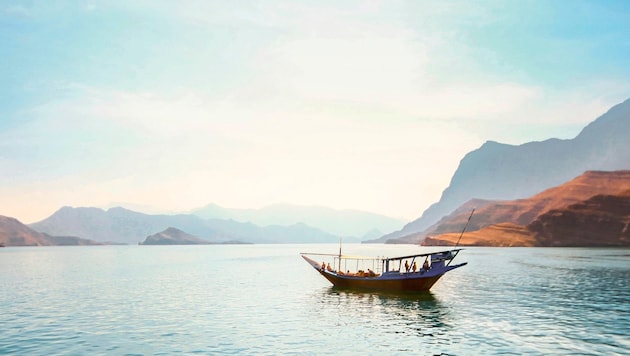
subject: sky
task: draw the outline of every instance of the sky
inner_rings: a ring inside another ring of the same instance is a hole
[[[614,105],[630,97],[630,1],[421,1],[326,1],[208,1],[204,0],[10,1],[0,2],[0,214],[28,223],[44,219],[63,206],[127,207],[145,212],[183,212],[212,203],[229,208],[258,208],[279,203],[362,210],[408,220],[418,218],[429,205],[438,201],[464,155],[490,140],[514,145],[553,138],[569,139]]]

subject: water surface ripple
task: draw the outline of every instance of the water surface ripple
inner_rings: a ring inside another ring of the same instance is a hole
[[[298,256],[299,251],[334,252],[338,245],[246,245],[242,246],[126,246],[2,248],[0,254],[0,354],[48,355],[53,354],[254,354],[258,355],[343,353],[348,354],[489,355],[546,355],[550,354],[629,355],[630,349],[630,249],[535,248],[467,248],[457,259],[469,262],[468,266],[453,271],[435,285],[431,292],[418,295],[394,295],[379,293],[362,293],[334,289]],[[349,253],[390,256],[425,252],[428,248],[406,245],[348,245],[344,247]]]

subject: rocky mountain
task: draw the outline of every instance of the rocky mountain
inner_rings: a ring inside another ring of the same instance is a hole
[[[241,223],[233,220],[213,219],[203,219],[197,216],[185,214],[173,215],[153,215],[136,212],[122,208],[113,208],[106,210],[95,208],[81,208],[63,207],[48,218],[29,225],[32,229],[54,235],[66,235],[79,236],[101,242],[108,242],[134,244],[141,242],[147,236],[171,227],[175,227],[207,241],[211,243],[220,243],[228,241],[239,241],[253,243],[291,243],[322,242],[339,242],[339,237],[303,224],[296,224],[289,226],[272,226],[262,227],[249,223]]]
[[[613,172],[588,172],[563,185],[549,189],[528,199],[500,202],[488,205],[480,209],[479,215],[475,214],[469,225],[471,232],[466,232],[462,237],[460,245],[509,246],[630,246],[630,171],[617,171]],[[425,238],[423,245],[454,245],[461,234],[454,232],[442,233],[450,223],[446,220],[442,225],[435,228],[436,236]],[[464,215],[451,216],[452,221],[458,221],[464,226]]]
[[[467,228],[468,231],[475,231],[490,225],[501,223],[513,223],[519,225],[526,225],[532,222],[535,218],[549,210],[565,207],[572,204],[583,201],[595,195],[602,194],[617,194],[630,188],[630,171],[616,171],[610,172],[590,171],[564,184],[544,191],[529,198],[507,201],[495,201],[471,200],[457,209],[451,214],[442,218],[438,223],[421,233],[404,236],[396,241],[400,243],[419,243],[427,236],[432,236],[452,232],[461,231],[465,225],[472,209],[476,208],[475,213]]]
[[[459,233],[448,233],[430,237],[426,237],[421,244],[424,246],[455,246],[459,240],[459,246],[482,246],[505,247],[532,247],[536,246],[536,240],[534,235],[523,226],[510,223],[498,223],[500,224],[491,225],[480,230],[470,232],[466,232],[462,235]]]
[[[630,169],[630,99],[617,105],[588,125],[575,138],[567,140],[551,139],[540,142],[531,142],[516,146],[489,141],[476,150],[469,153],[462,159],[449,185],[444,191],[439,201],[428,208],[421,217],[407,224],[400,230],[381,237],[373,242],[381,242],[423,232],[458,207],[471,199],[498,200],[509,200],[527,197],[549,188],[560,184],[589,170],[611,170]]]
[[[233,220],[245,223],[249,222],[261,226],[277,225],[282,226],[289,226],[301,223],[327,232],[334,235],[348,237],[362,237],[377,231],[393,231],[402,227],[406,221],[368,212],[353,210],[340,210],[317,206],[303,206],[283,204],[277,204],[258,209],[227,209],[214,204],[210,204],[201,208],[193,209],[190,213],[205,219],[212,219]]]
[[[52,244],[47,239],[45,235],[32,229],[18,221],[19,220],[10,217],[0,216],[0,242],[6,246],[47,246]]]
[[[163,231],[146,237],[144,241],[139,244],[144,245],[187,245],[204,244],[208,244],[211,242],[186,233],[178,229],[170,227]]]
[[[7,246],[50,246],[73,245],[92,245],[99,244],[93,241],[72,236],[53,236],[38,232],[21,223],[15,218],[0,216],[0,244]]]
[[[538,246],[630,246],[630,189],[619,194],[613,195],[597,195],[585,201],[571,205],[567,208],[551,210],[540,216],[527,226],[527,230],[532,232],[536,238]]]

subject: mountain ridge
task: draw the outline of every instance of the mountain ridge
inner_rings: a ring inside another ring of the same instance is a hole
[[[616,105],[584,127],[575,138],[564,140],[552,138],[542,141],[529,142],[519,145],[510,145],[489,141],[464,156],[439,201],[433,204],[418,218],[408,223],[400,230],[390,233],[370,242],[383,242],[423,232],[440,219],[471,199],[506,200],[524,198],[546,189],[560,184],[587,171],[596,170],[610,171],[630,168],[630,139],[630,98]]]
[[[189,214],[165,215],[154,215],[137,212],[119,207],[110,208],[106,210],[90,207],[81,207],[75,208],[66,206],[61,208],[46,219],[29,225],[32,229],[54,235],[68,235],[79,236],[101,242],[110,242],[130,244],[136,244],[142,241],[145,237],[166,229],[170,227],[174,227],[213,243],[223,243],[227,241],[239,241],[251,243],[280,243],[333,242],[339,241],[339,237],[318,229],[302,224],[295,224],[291,226],[274,226],[260,227],[254,224],[237,222],[232,220],[212,219],[203,219],[197,216]]]

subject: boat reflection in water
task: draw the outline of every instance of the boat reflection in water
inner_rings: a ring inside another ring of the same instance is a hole
[[[339,330],[339,326],[344,330],[344,335],[358,343],[365,341],[360,334],[367,330],[378,329],[383,334],[389,335],[386,339],[391,341],[393,349],[400,351],[418,351],[418,349],[410,350],[396,348],[409,346],[409,337],[419,337],[418,342],[422,343],[421,349],[439,354],[441,349],[440,343],[448,341],[448,336],[453,327],[453,318],[450,314],[450,308],[430,292],[414,293],[401,293],[369,292],[327,287],[324,291],[318,289],[314,311],[319,319],[338,326],[332,330]]]
[[[450,250],[405,256],[390,258],[380,258],[335,254],[300,253],[302,257],[314,268],[337,288],[342,288],[372,291],[397,292],[418,292],[427,291],[446,273],[452,270],[463,266],[468,263],[450,264],[462,249],[452,249]],[[315,260],[316,257],[325,260],[321,262]],[[423,265],[418,268],[419,262]]]

